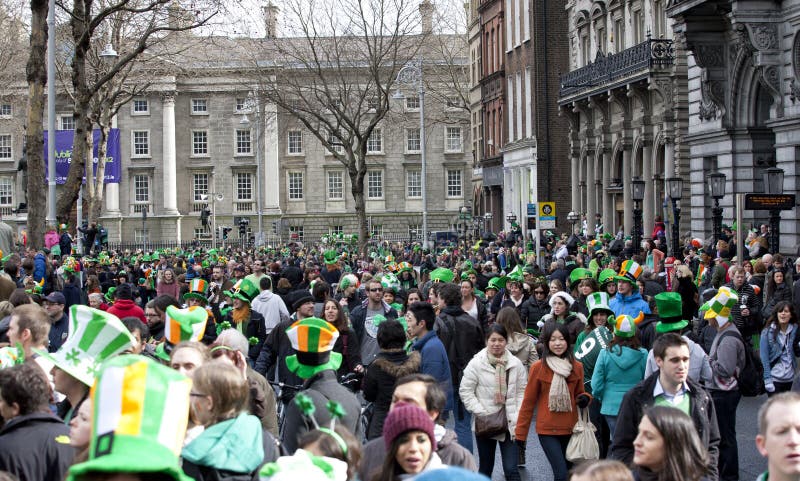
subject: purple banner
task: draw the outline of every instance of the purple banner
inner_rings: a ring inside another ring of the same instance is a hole
[[[57,184],[64,184],[68,175],[73,148],[74,130],[58,130],[55,134],[55,154],[56,172],[55,176]],[[120,135],[119,129],[110,129],[107,146],[107,153],[105,165],[105,174],[104,183],[119,183],[121,179],[121,158]],[[93,163],[95,174],[98,162],[97,155],[98,145],[100,137],[100,131],[96,128],[93,132],[93,149],[92,153]],[[47,176],[48,154],[48,131],[44,130],[44,152],[46,176]]]

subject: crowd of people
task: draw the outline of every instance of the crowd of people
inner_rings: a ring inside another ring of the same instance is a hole
[[[751,232],[752,245],[738,251],[731,235],[711,246],[690,238],[678,256],[665,257],[658,232],[653,239],[635,248],[629,240],[606,236],[553,239],[546,269],[512,235],[508,240],[429,251],[414,243],[372,244],[363,257],[346,243],[292,244],[275,247],[118,252],[90,249],[83,255],[58,255],[47,249],[5,253],[0,280],[0,384],[0,480],[280,480],[306,476],[310,479],[380,481],[491,478],[499,449],[504,479],[519,480],[531,467],[525,450],[535,436],[555,480],[739,480],[736,413],[742,396],[768,395],[759,415],[758,449],[767,459],[769,480],[800,480],[800,400],[797,361],[800,351],[797,310],[800,299],[800,264],[762,250],[761,236]],[[575,457],[571,443],[584,416],[595,426],[596,461]]]

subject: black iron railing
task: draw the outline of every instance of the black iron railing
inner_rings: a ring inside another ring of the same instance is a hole
[[[668,39],[653,39],[649,38],[643,42],[616,54],[605,54],[599,52],[594,62],[560,76],[560,91],[558,95],[562,98],[583,91],[606,85],[641,72],[646,72],[652,69],[658,69],[672,66],[674,59],[674,52],[673,41]]]

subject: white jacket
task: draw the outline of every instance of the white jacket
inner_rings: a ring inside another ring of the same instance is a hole
[[[252,309],[262,314],[265,320],[266,333],[269,334],[274,327],[284,320],[289,320],[289,312],[282,299],[277,295],[268,290],[263,290],[252,302]]]
[[[464,371],[459,390],[459,394],[466,409],[474,415],[487,415],[497,412],[502,406],[494,403],[495,381],[495,368],[489,364],[486,347],[472,358]],[[523,399],[528,376],[527,372],[521,362],[506,349],[507,360],[506,375],[508,384],[506,401],[505,405],[509,431],[513,439],[519,412]],[[506,437],[503,435],[497,438],[502,441]]]

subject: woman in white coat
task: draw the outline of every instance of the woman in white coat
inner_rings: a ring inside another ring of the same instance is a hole
[[[508,334],[504,327],[494,323],[488,330],[486,341],[487,347],[475,355],[465,369],[460,386],[459,393],[465,407],[473,416],[473,431],[476,417],[485,416],[496,413],[504,406],[507,420],[507,431],[492,437],[476,436],[479,459],[479,472],[491,478],[494,465],[497,444],[499,443],[505,479],[509,481],[520,481],[520,474],[518,468],[518,449],[513,437],[527,382],[527,372],[521,362],[507,350]]]

